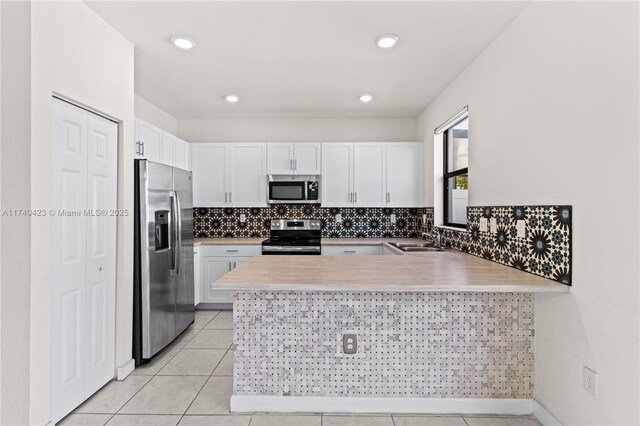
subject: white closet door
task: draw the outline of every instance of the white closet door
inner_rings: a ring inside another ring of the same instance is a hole
[[[85,306],[86,240],[86,217],[70,213],[83,212],[86,207],[87,146],[88,118],[86,112],[60,101],[54,101],[53,146],[53,208],[57,213],[52,219],[52,234],[53,240],[52,253],[53,269],[51,357],[52,385],[52,414],[55,422],[75,408],[85,399],[84,377],[86,353],[85,337]],[[71,214],[62,215],[63,211]]]
[[[52,207],[57,212],[52,218],[52,277],[51,384],[52,400],[51,413],[52,419],[55,423],[74,409],[113,377],[115,372],[115,269],[116,217],[107,213],[116,208],[117,125],[86,111],[61,101],[53,100],[53,198]]]
[[[87,190],[87,207],[94,214],[87,217],[86,303],[86,318],[85,325],[87,349],[84,360],[86,364],[85,393],[87,397],[95,392],[114,377],[115,355],[115,254],[116,216],[111,214],[117,207],[116,183],[117,179],[117,124],[88,112],[89,119],[88,128]]]

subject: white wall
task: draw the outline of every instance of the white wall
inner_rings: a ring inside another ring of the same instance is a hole
[[[177,135],[177,120],[172,116],[160,108],[138,95],[135,95],[135,99],[134,106],[135,116],[168,132],[174,135]]]
[[[419,115],[419,126],[429,147],[433,142],[433,129],[465,106],[469,104],[469,205],[549,204],[564,203],[574,205],[573,234],[573,288],[571,293],[560,295],[537,295],[536,303],[536,399],[564,424],[638,424],[639,378],[639,242],[639,99],[639,10],[637,2],[534,2]],[[593,397],[582,389],[582,369],[585,364],[598,373],[598,397]],[[433,172],[433,152],[425,165]]]
[[[82,2],[33,2],[32,6],[31,25],[32,29],[31,122],[31,202],[33,208],[50,208],[52,195],[51,180],[51,164],[52,94],[57,93],[119,120],[118,208],[130,209],[131,214],[118,220],[117,264],[116,363],[122,365],[131,358],[133,247],[133,163],[134,99],[134,47]],[[32,221],[31,244],[31,307],[30,424],[46,424],[49,419],[49,379],[51,256],[51,222],[47,217]]]
[[[30,126],[30,29],[29,20],[31,7],[29,2],[0,2],[0,40],[0,91],[1,95],[0,110],[0,120],[2,124],[0,135],[0,204],[3,209],[27,209],[30,205]],[[2,295],[0,313],[0,406],[2,410],[1,424],[27,424],[29,419],[29,365],[30,333],[29,328],[30,306],[30,290],[29,282],[31,262],[30,253],[30,217],[1,216],[0,221],[1,230],[0,253],[0,291]]]
[[[346,142],[369,141],[387,142],[402,141],[415,141],[417,137],[415,118],[328,118],[312,119],[308,118],[252,119],[230,119],[178,119],[178,137],[191,142],[244,142],[267,141],[300,142]]]

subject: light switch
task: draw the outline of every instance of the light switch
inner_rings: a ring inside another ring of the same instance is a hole
[[[481,217],[479,223],[479,230],[482,232],[488,232],[488,219],[483,217]]]
[[[392,223],[395,223],[396,221],[396,216],[395,214],[391,214],[390,219]]]
[[[526,229],[525,220],[520,219],[516,221],[516,225],[517,235],[518,238],[526,238]]]
[[[491,233],[496,234],[497,232],[497,222],[496,218],[491,218],[489,219],[490,231]]]
[[[337,223],[341,223],[342,221],[342,216],[339,212],[338,214],[336,214],[334,218],[335,218],[335,222]]]
[[[246,222],[246,215],[244,214],[240,214],[240,222]]]

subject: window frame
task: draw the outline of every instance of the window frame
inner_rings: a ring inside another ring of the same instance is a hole
[[[468,115],[465,115],[443,131],[443,212],[443,225],[457,228],[466,229],[467,225],[466,223],[461,223],[449,222],[449,179],[463,175],[468,175],[468,165],[464,168],[451,171],[448,170],[449,158],[449,153],[448,146],[450,135],[454,127],[466,119],[468,119]]]

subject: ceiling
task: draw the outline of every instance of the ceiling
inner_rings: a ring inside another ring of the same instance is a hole
[[[289,1],[280,2],[208,1],[88,1],[88,5],[135,45],[135,92],[177,118],[360,117],[414,117],[457,76],[525,6],[526,2],[391,1],[319,2]],[[189,51],[180,50],[170,43],[170,37],[175,34],[186,35],[196,40],[196,47]],[[401,39],[393,49],[380,49],[373,40],[382,33],[396,33]],[[222,96],[233,93],[241,98],[237,104],[228,104]],[[362,104],[358,99],[365,92],[375,97],[369,104]]]

